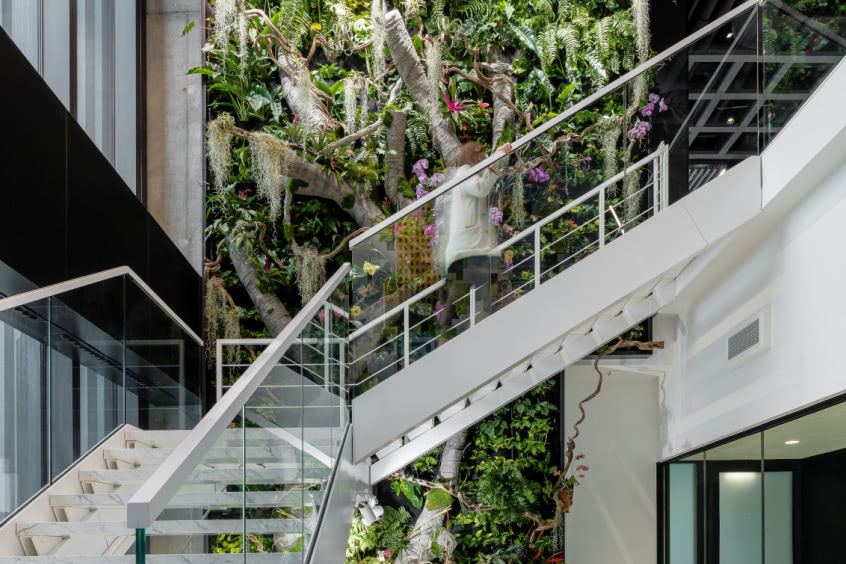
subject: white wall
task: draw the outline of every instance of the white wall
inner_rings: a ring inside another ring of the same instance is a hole
[[[842,248],[846,239],[846,164],[842,164],[814,189],[806,189],[798,203],[790,207],[774,206],[742,228],[719,252],[714,252],[699,278],[686,287],[670,310],[678,315],[672,352],[680,361],[677,368],[667,372],[661,383],[662,437],[662,457],[668,458],[803,407],[846,390],[846,372],[842,360],[846,342],[846,262]],[[739,323],[764,307],[770,308],[771,349],[731,371],[726,360],[726,337]]]
[[[606,373],[601,393],[593,400],[585,404],[586,420],[581,426],[575,452],[586,454],[582,462],[590,468],[574,492],[574,504],[566,520],[565,556],[567,561],[597,564],[637,564],[655,562],[657,557],[656,538],[656,462],[658,455],[658,431],[657,378],[622,372]],[[565,419],[568,437],[572,432],[572,425],[579,417],[578,402],[593,391],[598,378],[590,366],[575,366],[566,371]]]

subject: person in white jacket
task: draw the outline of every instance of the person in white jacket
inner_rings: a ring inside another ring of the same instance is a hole
[[[446,340],[446,330],[451,327],[455,308],[454,302],[463,298],[472,288],[476,290],[476,312],[488,311],[490,296],[490,258],[488,254],[495,241],[495,227],[489,219],[490,195],[498,177],[490,168],[466,179],[449,192],[449,201],[446,222],[446,232],[441,239],[442,247],[441,264],[446,273],[445,297],[442,301],[443,309],[438,315],[442,331],[442,340]],[[447,173],[448,178],[461,175],[486,158],[486,154],[481,144],[473,142],[462,145],[457,162],[458,168]],[[508,154],[512,152],[511,144],[505,144],[499,149]]]

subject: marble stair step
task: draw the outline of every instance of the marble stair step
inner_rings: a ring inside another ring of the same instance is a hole
[[[319,482],[328,479],[329,471],[325,468],[285,468],[265,467],[249,468],[245,471],[248,484],[295,484],[301,481],[310,482]],[[97,483],[117,486],[130,484],[139,485],[149,478],[155,470],[156,466],[143,466],[133,469],[109,470],[104,469],[84,470],[79,471],[79,481],[85,484]],[[239,468],[197,468],[189,476],[184,484],[238,484],[243,482],[245,472]]]
[[[315,458],[304,456],[302,451],[292,446],[277,446],[249,447],[245,448],[235,447],[211,448],[203,459],[203,464],[240,464],[246,455],[247,464],[274,463],[316,466],[321,465]],[[105,460],[129,463],[139,465],[155,465],[163,463],[175,450],[171,448],[129,448],[125,449],[104,449],[103,454]]]
[[[125,442],[153,448],[176,448],[190,431],[178,430],[163,430],[157,431],[127,430],[124,434]],[[324,429],[307,429],[305,441],[315,446],[321,447],[339,444],[343,434],[343,429],[333,428]],[[246,432],[247,446],[282,445],[291,445],[288,441],[278,436],[274,429],[259,429],[249,428]],[[244,442],[243,429],[226,429],[218,440],[219,446],[239,446]],[[301,429],[297,428],[290,429],[278,429],[288,435],[301,437]]]
[[[188,492],[190,493],[176,493],[166,506],[169,508],[218,508],[241,507],[244,500],[241,492]],[[63,494],[50,496],[50,505],[55,508],[80,508],[99,509],[125,506],[134,495],[130,493],[106,493],[102,494]],[[246,492],[246,503],[248,507],[279,507],[300,505],[304,503],[309,504],[322,499],[323,492],[319,491],[300,490],[284,491]]]
[[[16,530],[19,537],[36,537],[115,536],[135,536],[135,530],[127,527],[125,522],[115,521],[84,521],[75,522],[16,523]],[[243,534],[244,522],[240,519],[209,519],[207,520],[158,520],[145,530],[148,536]],[[246,524],[247,533],[263,534],[282,533],[296,533],[302,531],[303,521],[295,519],[247,519]],[[306,520],[305,525],[308,531],[314,526]]]
[[[135,554],[116,556],[96,556],[92,555],[72,556],[22,556],[0,557],[0,564],[135,564]],[[236,554],[147,554],[145,562],[149,564],[244,564],[244,554]],[[303,553],[249,553],[249,564],[301,564],[303,560]]]

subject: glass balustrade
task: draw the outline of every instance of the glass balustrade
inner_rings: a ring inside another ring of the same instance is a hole
[[[56,479],[116,429],[127,423],[143,429],[189,429],[199,421],[202,407],[199,369],[202,351],[200,341],[187,331],[129,276],[122,275],[0,311],[0,365],[3,369],[0,384],[0,421],[4,421],[0,435],[0,484],[0,520],[6,517]]]
[[[410,181],[418,186],[418,203],[387,219],[353,244],[350,289],[349,379],[353,395],[364,392],[633,229],[669,205],[721,175],[745,158],[760,154],[844,54],[843,19],[834,8],[803,14],[798,4],[776,0],[737,13],[725,23],[658,57],[558,116],[553,116],[516,144],[514,150],[467,177],[470,167],[437,170],[425,162],[415,163]]]

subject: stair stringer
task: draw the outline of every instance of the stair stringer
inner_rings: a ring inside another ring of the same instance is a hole
[[[449,418],[441,419],[437,425],[392,450],[383,449],[378,460],[371,465],[370,472],[371,483],[376,484],[447,440],[453,435],[469,427],[490,414],[518,398],[542,382],[560,372],[597,349],[596,341],[601,339],[603,344],[655,314],[675,297],[675,278],[662,278],[654,282],[653,289],[647,296],[602,312],[607,316],[590,330],[582,335],[574,334],[565,336],[557,350],[533,357],[530,368],[516,374],[510,371],[501,376],[492,391],[477,399]]]
[[[423,425],[420,436],[426,433],[433,418],[448,407],[458,412],[458,404],[487,385],[487,396],[502,374],[525,374],[524,385],[532,377],[540,377],[539,366],[551,362],[540,370],[546,372],[561,364],[548,358],[558,351],[569,334],[592,345],[592,350],[632,325],[631,320],[641,316],[630,307],[622,320],[606,312],[637,298],[651,282],[675,277],[689,261],[761,211],[761,181],[760,158],[751,157],[553,278],[477,325],[353,400],[354,461],[359,462],[384,449]],[[564,345],[564,358],[575,361],[574,340]],[[479,419],[468,414],[466,420],[471,424]],[[533,363],[532,376],[525,369]],[[427,452],[420,444],[418,454]],[[647,317],[651,308],[645,308]]]

